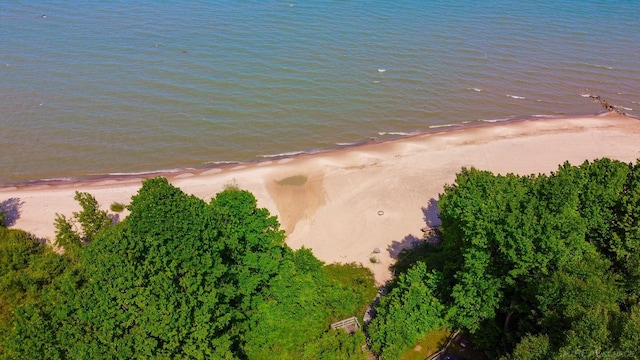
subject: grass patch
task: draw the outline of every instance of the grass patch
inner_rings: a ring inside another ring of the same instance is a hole
[[[451,331],[447,329],[439,329],[428,333],[423,339],[417,342],[413,348],[405,352],[399,359],[406,360],[423,360],[438,351],[445,343],[448,337],[451,333]]]
[[[110,209],[112,212],[119,213],[125,210],[125,205],[121,203],[117,202],[113,202],[110,206]]]
[[[488,358],[484,352],[478,349],[463,335],[459,334],[449,345],[445,350],[444,353],[455,356],[461,359],[474,360],[488,360]],[[467,339],[467,346],[464,347],[460,345],[463,339]]]
[[[235,191],[240,190],[239,186],[236,179],[235,178],[229,183],[225,184],[223,188],[224,188],[225,191]]]
[[[333,263],[322,267],[330,279],[339,283],[349,290],[353,297],[352,301],[358,304],[355,314],[362,322],[362,316],[377,294],[378,289],[375,285],[375,280],[371,270],[359,264],[354,263],[342,264]]]

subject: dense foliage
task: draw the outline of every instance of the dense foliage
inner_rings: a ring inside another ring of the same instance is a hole
[[[40,241],[24,231],[0,227],[0,339],[5,338],[11,329],[13,309],[23,305],[29,301],[40,301],[42,288],[50,284],[59,275],[64,271],[68,263],[64,258],[53,252],[51,248],[42,245]],[[0,354],[3,350],[0,342]]]
[[[453,185],[447,186],[439,198],[441,245],[424,244],[418,251],[420,260],[396,279],[389,294],[379,303],[377,310],[382,316],[374,320],[369,328],[373,349],[387,358],[394,358],[402,349],[395,349],[400,341],[405,349],[429,330],[443,325],[463,329],[480,348],[485,349],[490,358],[538,359],[615,357],[632,359],[639,356],[637,345],[640,338],[639,302],[640,254],[640,162],[634,165],[603,159],[575,166],[566,163],[551,175],[523,176],[510,175],[502,176],[474,169],[462,169]],[[402,329],[406,341],[396,340],[398,329]],[[430,304],[426,313],[423,304]]]
[[[38,268],[52,266],[27,254],[40,252],[51,255],[57,262],[48,277],[38,282],[37,296],[31,296],[28,288],[19,288],[14,295],[2,293],[10,301],[1,309],[7,313],[0,320],[6,325],[0,335],[0,357],[9,359],[136,358],[260,359],[264,358],[355,359],[367,358],[361,347],[366,342],[361,331],[353,335],[328,329],[331,322],[362,313],[376,292],[371,272],[353,264],[325,266],[304,248],[294,252],[286,246],[277,220],[265,209],[257,208],[255,198],[248,192],[230,188],[220,193],[209,203],[184,193],[160,177],[145,182],[128,207],[131,215],[114,226],[90,195],[77,192],[76,197],[83,209],[70,220],[58,215],[56,222],[57,244],[64,249],[64,257],[53,253],[38,244],[33,251],[26,239],[18,246],[28,248],[7,255],[22,259],[14,268],[30,273]]]
[[[396,358],[423,336],[429,331],[438,329],[446,325],[444,321],[444,307],[439,300],[433,293],[439,280],[434,273],[428,273],[424,263],[418,263],[405,273],[401,274],[396,280],[394,286],[386,296],[382,297],[379,304],[376,308],[378,312],[368,328],[373,351],[385,358]]]
[[[96,237],[98,233],[109,226],[112,222],[106,211],[100,209],[97,201],[91,194],[76,191],[74,198],[80,205],[82,210],[78,212],[74,212],[72,217],[68,218],[63,215],[56,213],[54,225],[56,232],[55,245],[64,251],[65,256],[74,261],[78,261],[82,249],[82,245],[91,242]]]

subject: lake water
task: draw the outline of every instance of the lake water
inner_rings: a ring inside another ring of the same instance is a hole
[[[425,131],[437,127],[540,115],[593,114],[602,108],[580,95],[585,92],[600,95],[629,114],[640,116],[640,1],[555,0],[524,1],[371,1],[229,1],[191,2],[111,1],[84,3],[68,1],[3,1],[0,5],[0,185],[40,179],[79,177],[207,166],[236,161],[254,161],[274,155],[318,151],[381,136]]]

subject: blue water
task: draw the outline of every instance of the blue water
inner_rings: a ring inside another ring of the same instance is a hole
[[[315,151],[340,144],[358,142],[383,133],[409,133],[437,126],[541,115],[594,114],[602,109],[580,95],[584,92],[601,95],[631,115],[640,116],[640,1],[499,1],[485,2],[463,1],[333,1],[311,2],[252,1],[178,2],[113,1],[84,3],[67,1],[1,2],[0,12],[0,184],[50,178],[75,177],[207,166],[226,161],[251,161],[275,154]]]

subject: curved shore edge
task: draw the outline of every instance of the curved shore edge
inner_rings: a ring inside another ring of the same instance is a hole
[[[11,226],[29,231],[39,237],[51,239],[54,234],[53,224],[56,213],[68,215],[80,208],[73,198],[75,190],[92,193],[106,210],[112,202],[128,203],[144,179],[163,175],[184,191],[208,200],[227,185],[235,184],[254,193],[260,206],[277,215],[287,234],[287,243],[294,248],[304,246],[312,249],[318,258],[326,262],[357,262],[371,268],[378,282],[383,283],[391,277],[388,267],[402,247],[410,246],[422,238],[421,228],[438,224],[436,200],[444,185],[452,182],[462,167],[475,167],[499,173],[531,174],[554,172],[563,161],[579,164],[602,156],[631,163],[640,157],[640,120],[612,112],[587,116],[561,117],[536,117],[431,129],[427,131],[400,137],[371,139],[361,144],[334,147],[311,154],[265,158],[255,162],[226,164],[214,167],[160,171],[149,173],[125,174],[59,181],[41,181],[0,186],[0,203],[12,203],[15,215]],[[377,263],[369,262],[374,248],[381,248]]]
[[[565,119],[620,116],[637,119],[627,114],[621,114],[613,112],[602,112],[594,114],[569,116],[557,115],[532,115],[528,117],[512,117],[500,119],[483,119],[472,122],[468,121],[464,122],[430,126],[426,129],[407,132],[388,131],[357,141],[346,143],[341,143],[317,149],[292,151],[280,154],[257,155],[254,159],[248,160],[208,161],[198,166],[179,168],[162,169],[132,172],[96,174],[81,176],[35,179],[20,181],[0,182],[0,190],[8,188],[22,188],[52,186],[74,186],[79,183],[89,183],[109,181],[120,181],[124,182],[137,181],[158,176],[167,177],[179,176],[183,174],[200,173],[218,169],[224,170],[242,165],[249,165],[259,163],[267,163],[273,161],[343,150],[366,145],[397,141],[428,134],[433,134],[473,128],[526,121],[537,121],[553,119],[559,120]]]

